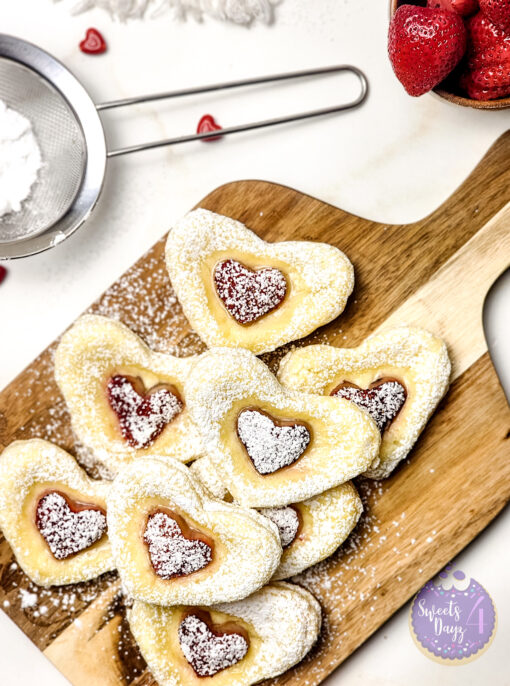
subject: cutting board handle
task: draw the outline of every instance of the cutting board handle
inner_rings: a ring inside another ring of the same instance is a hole
[[[488,350],[483,328],[483,308],[486,296],[493,284],[510,264],[510,202],[478,232],[443,264],[431,278],[384,321],[377,329],[382,330],[401,324],[415,325],[425,328],[442,337],[447,343],[452,359],[453,379],[457,378]]]

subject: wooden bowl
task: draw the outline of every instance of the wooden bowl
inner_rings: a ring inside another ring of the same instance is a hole
[[[461,94],[461,92],[454,92],[447,89],[444,82],[435,88],[433,92],[442,98],[456,105],[477,109],[490,110],[497,110],[510,108],[510,97],[503,98],[485,101],[471,99]],[[390,0],[390,17],[392,17],[400,5],[408,4],[425,6],[425,0]]]

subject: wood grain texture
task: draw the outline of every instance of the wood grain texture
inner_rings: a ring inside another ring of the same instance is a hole
[[[481,323],[484,300],[491,286],[509,265],[510,247],[510,204],[508,204],[463,246],[420,288],[386,319],[380,329],[396,326],[402,323],[429,328],[446,341],[452,358],[452,379],[456,379],[474,363],[488,348]]]
[[[334,556],[298,577],[320,600],[325,611],[325,628],[317,646],[302,664],[271,683],[316,685],[340,663],[491,521],[510,498],[510,411],[490,361],[482,331],[481,308],[488,287],[510,261],[510,173],[510,133],[500,139],[472,175],[445,205],[420,222],[403,226],[388,226],[356,217],[287,188],[257,181],[241,181],[216,189],[199,205],[241,220],[267,240],[304,239],[327,241],[343,249],[356,266],[356,287],[344,315],[301,342],[329,342],[354,347],[377,328],[405,320],[421,324],[446,337],[454,362],[454,383],[408,460],[384,482],[358,481],[367,510],[352,537]],[[45,591],[34,588],[15,565],[8,544],[0,538],[0,605],[34,642],[76,686],[154,685],[126,624],[124,601],[114,572],[94,582]],[[90,310],[120,318],[158,351],[201,352],[203,344],[190,328],[174,296],[164,267],[162,239],[94,304]],[[16,439],[38,436],[54,441],[87,462],[87,452],[74,441],[65,405],[53,379],[52,345],[0,394],[0,449]],[[36,602],[22,608],[23,592],[35,592]],[[278,352],[263,357],[274,370],[282,354]]]

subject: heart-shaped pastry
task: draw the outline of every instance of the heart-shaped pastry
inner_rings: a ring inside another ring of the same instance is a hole
[[[0,459],[0,526],[15,555],[20,566],[33,582],[41,586],[61,585],[86,581],[114,568],[106,524],[106,499],[111,482],[91,480],[70,454],[54,445],[41,439],[14,442],[4,450]]]
[[[248,686],[281,674],[299,662],[307,654],[319,635],[321,620],[320,606],[312,595],[301,587],[281,582],[274,582],[241,601],[211,606],[207,608],[183,606],[161,607],[136,601],[128,614],[130,628],[151,671],[160,686],[199,686],[206,679],[211,686]]]
[[[240,222],[199,208],[190,213],[177,223],[169,234],[166,249],[166,261],[171,280],[185,314],[194,329],[208,346],[244,347],[257,354],[272,350],[286,343],[303,337],[335,318],[343,311],[354,284],[354,274],[352,264],[341,251],[331,245],[304,241],[269,243],[259,238]]]
[[[213,116],[209,114],[204,114],[201,118],[198,123],[196,132],[199,134],[202,133],[207,133],[215,131],[221,131],[222,127],[216,122]],[[219,140],[223,137],[219,135],[201,139],[205,142],[211,142]]]
[[[115,561],[123,583],[131,597],[160,605],[189,604],[209,604],[242,598],[255,591],[270,579],[278,565],[282,552],[277,527],[257,512],[237,507],[214,498],[187,467],[170,458],[141,458],[124,468],[115,479],[108,501],[108,527]]]
[[[330,556],[344,542],[356,525],[363,510],[362,502],[352,482],[346,482],[321,494],[289,506],[277,508],[262,508],[258,511],[277,525],[281,540],[283,551],[279,566],[273,576],[274,580],[290,578]],[[209,457],[205,456],[193,462],[190,468],[203,484],[216,497],[229,501],[233,498],[221,481]]]
[[[149,515],[143,537],[144,542],[148,545],[150,561],[155,572],[161,579],[171,579],[177,577],[186,576],[205,568],[212,560],[213,544],[207,540],[205,536],[191,531],[183,518],[178,515],[160,510]]]
[[[107,530],[106,513],[101,507],[87,503],[78,503],[72,500],[66,495],[56,490],[51,490],[40,498],[36,506],[36,525],[55,558],[59,560],[65,559],[88,548],[103,537]]]
[[[55,354],[55,376],[70,411],[74,431],[81,442],[91,449],[96,459],[104,464],[114,474],[125,464],[140,456],[156,455],[173,457],[184,462],[193,459],[203,451],[200,435],[189,415],[184,389],[186,378],[198,357],[181,358],[151,351],[139,337],[118,321],[95,315],[84,315],[63,336]]]
[[[380,431],[383,432],[396,417],[406,401],[407,393],[402,383],[395,379],[377,379],[366,390],[350,382],[343,382],[332,391],[331,395],[351,400],[359,407],[367,411],[375,421]]]
[[[212,461],[220,479],[235,501],[247,507],[279,507],[305,500],[346,481],[368,469],[378,457],[380,434],[373,420],[351,402],[330,397],[322,397],[291,391],[282,387],[264,363],[247,350],[222,348],[205,352],[190,373],[186,387],[189,409],[196,424],[201,430],[205,448]]]
[[[301,457],[311,442],[311,433],[306,424],[287,420],[279,420],[260,410],[248,408],[242,410],[237,417],[237,433],[258,473],[263,475],[271,474],[292,464]]]
[[[80,42],[79,46],[81,51],[88,54],[101,54],[105,52],[107,48],[106,43],[101,33],[96,28],[89,28],[86,32],[86,38]]]
[[[379,465],[369,468],[364,475],[378,479],[387,477],[399,462],[407,456],[448,387],[451,367],[446,346],[441,339],[422,329],[406,327],[401,327],[372,335],[359,348],[347,349],[324,345],[307,346],[291,352],[281,361],[278,377],[282,384],[291,389],[308,393],[347,398],[370,413],[377,423],[382,433]]]

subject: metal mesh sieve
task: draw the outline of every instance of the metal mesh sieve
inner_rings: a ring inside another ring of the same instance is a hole
[[[24,202],[20,211],[7,214],[0,218],[0,242],[22,239],[39,234],[55,224],[69,208],[76,195],[81,183],[86,157],[86,148],[82,130],[71,108],[56,89],[34,71],[10,59],[0,58],[0,99],[27,118],[31,123],[41,151],[42,165],[28,199]]]
[[[217,137],[218,131],[208,131],[134,145],[116,150],[107,150],[99,111],[172,98],[302,78],[320,77],[343,72],[351,73],[359,82],[360,94],[351,101],[327,107],[229,127],[221,129],[221,137],[228,135],[335,113],[355,108],[365,101],[368,91],[368,82],[362,71],[350,64],[279,74],[124,99],[95,105],[84,88],[68,69],[52,56],[40,48],[16,37],[0,34],[0,97],[8,106],[24,115],[31,123],[40,147],[43,165],[29,197],[18,212],[0,217],[0,260],[35,254],[52,247],[69,236],[83,224],[97,203],[103,185],[107,159],[132,152]]]

